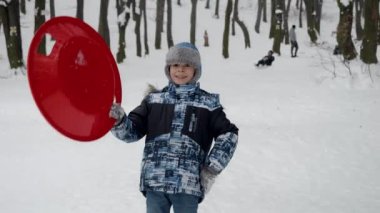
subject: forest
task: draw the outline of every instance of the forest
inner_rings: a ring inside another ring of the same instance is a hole
[[[323,22],[322,20],[323,0],[252,0],[252,4],[257,4],[257,10],[254,28],[254,32],[249,32],[245,22],[239,16],[239,0],[228,0],[224,4],[219,0],[191,0],[191,16],[190,29],[189,41],[195,44],[195,35],[197,28],[197,10],[202,9],[209,10],[214,14],[212,18],[218,19],[224,23],[223,38],[223,49],[222,54],[224,58],[229,58],[229,37],[235,35],[238,25],[244,36],[244,48],[251,48],[251,33],[260,33],[261,23],[270,25],[268,40],[272,38],[273,44],[272,49],[274,53],[281,54],[281,44],[289,44],[289,27],[288,20],[291,4],[295,5],[299,18],[298,27],[307,31],[311,43],[318,45],[318,39]],[[379,0],[336,0],[336,10],[340,13],[339,22],[335,32],[336,38],[336,52],[342,55],[345,63],[358,57],[366,64],[377,63],[377,47],[380,42]],[[117,63],[122,63],[126,58],[126,37],[135,36],[136,43],[135,47],[137,56],[149,55],[151,48],[162,49],[162,40],[166,38],[168,47],[173,46],[172,23],[172,4],[182,5],[181,0],[157,0],[155,11],[155,32],[154,41],[148,41],[148,26],[146,0],[116,0],[116,9],[118,16],[118,28],[119,36],[118,41],[111,41],[118,43],[118,50],[115,56]],[[22,47],[22,33],[20,27],[20,17],[28,13],[34,13],[34,33],[48,20],[55,17],[55,0],[0,0],[0,26],[5,37],[6,50],[0,50],[3,55],[7,54],[9,63],[11,69],[25,69],[25,60],[22,53],[29,47]],[[97,31],[110,46],[109,24],[107,19],[110,0],[100,0],[99,23]],[[82,0],[77,0],[76,18],[83,20],[84,4],[89,3]],[[134,27],[134,35],[126,36],[128,24]],[[39,53],[46,54],[46,44],[42,42],[39,48]],[[26,1],[34,5],[34,10],[27,12]],[[354,42],[361,42],[359,51],[355,47]],[[205,45],[208,41],[207,31],[204,33]],[[220,7],[225,4],[225,9]]]

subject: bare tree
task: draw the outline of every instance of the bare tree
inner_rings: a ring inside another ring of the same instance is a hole
[[[239,19],[238,10],[239,6],[239,0],[235,0],[235,2],[233,12],[233,22],[236,22],[242,30],[244,36],[245,48],[250,47],[250,39],[248,30],[244,23]]]
[[[316,43],[318,36],[318,32],[317,28],[315,14],[316,16],[316,10],[315,5],[313,0],[304,0],[306,10],[307,22],[308,28],[307,26],[307,31],[309,35],[311,42]]]
[[[51,19],[55,17],[55,0],[51,0],[49,1],[50,13],[50,17]]]
[[[116,2],[116,6],[118,18],[118,22],[119,40],[119,46],[118,51],[116,55],[116,59],[117,63],[122,63],[123,61],[126,57],[125,49],[126,45],[125,36],[126,28],[130,19],[130,9],[131,1],[117,0]]]
[[[277,0],[276,3],[275,8],[276,6],[275,13],[273,19],[275,20],[273,30],[274,28],[273,42],[273,46],[272,48],[273,52],[277,53],[277,54],[281,55],[281,43],[283,39],[283,31],[282,27],[283,21],[283,16],[284,10],[283,12],[284,4],[284,0]]]
[[[210,9],[210,0],[206,0],[205,9]]]
[[[355,0],[355,23],[356,39],[358,40],[362,40],[363,34],[363,30],[361,22],[362,18],[363,6],[363,0]]]
[[[289,27],[288,20],[290,7],[291,1],[292,0],[288,0],[288,2],[286,8],[283,8],[284,12],[284,22],[283,27],[284,25],[284,30],[285,44],[289,44]],[[284,5],[285,7],[285,4]]]
[[[197,5],[198,0],[191,0],[192,6],[191,12],[190,29],[190,42],[195,45],[196,35],[196,27]]]
[[[220,4],[219,0],[216,0],[216,3],[214,17],[218,19],[219,19],[219,2]]]
[[[24,67],[22,47],[22,43],[20,25],[20,18],[19,1],[12,1],[8,2],[4,1],[0,1],[0,16],[1,22],[3,26],[5,37],[8,57],[10,68],[15,69]]]
[[[20,9],[21,13],[26,14],[26,4],[25,0],[21,0],[20,3]]]
[[[76,17],[79,19],[83,20],[84,12],[83,14],[84,4],[84,0],[77,0],[77,4]]]
[[[35,3],[35,26],[34,31],[35,33],[44,22],[45,24],[45,0],[36,0]],[[41,42],[38,49],[38,52],[46,55],[46,38],[44,37]]]
[[[107,18],[108,14],[108,10],[109,0],[101,0],[100,11],[99,22],[98,31],[100,35],[101,35],[108,46],[110,47],[110,38],[108,22]]]
[[[379,1],[377,0],[366,0],[365,3],[364,8],[365,20],[364,29],[364,33],[361,50],[360,51],[360,57],[363,62],[367,64],[375,63],[379,62],[378,61],[376,54],[377,50],[377,33],[378,29],[379,9]]]
[[[257,1],[258,5],[257,15],[256,19],[255,30],[256,33],[260,33],[260,27],[261,19],[264,8],[264,4],[265,0],[259,0]]]
[[[163,31],[164,18],[164,14],[165,0],[157,0],[156,7],[156,24],[155,41],[155,48],[157,49],[161,49],[161,34]]]
[[[173,46],[174,45],[172,33],[172,2],[171,0],[167,0],[167,43],[169,48]]]
[[[223,53],[224,58],[229,58],[229,34],[230,20],[232,12],[233,6],[233,2],[232,0],[228,0],[227,2],[225,19],[225,23],[223,37]]]
[[[142,14],[143,12],[144,26],[144,43],[145,55],[148,55],[149,53],[148,36],[147,23],[146,6],[146,0],[140,0],[140,10]]]
[[[337,0],[338,8],[339,6],[340,16],[339,21],[337,29],[337,40],[339,48],[341,51],[345,60],[351,60],[355,58],[356,58],[357,54],[355,47],[353,43],[351,34],[353,19],[353,1],[349,1],[349,5],[345,5],[340,1],[342,0]]]

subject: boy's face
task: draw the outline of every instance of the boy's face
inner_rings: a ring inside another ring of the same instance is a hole
[[[195,70],[191,65],[187,64],[172,64],[174,65],[170,65],[170,77],[174,83],[180,85],[189,83],[193,78],[195,74]]]

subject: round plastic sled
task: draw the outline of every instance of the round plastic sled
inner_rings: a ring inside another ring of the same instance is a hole
[[[33,38],[29,49],[27,65],[28,71],[28,78],[31,91],[37,106],[47,121],[57,130],[64,135],[72,139],[80,141],[92,141],[100,138],[106,134],[112,127],[115,120],[109,117],[109,111],[113,103],[121,103],[121,87],[120,78],[117,66],[110,50],[102,38],[96,31],[79,19],[68,17],[58,17],[50,20],[43,24],[38,30]],[[43,38],[50,36],[55,40],[50,53],[44,54],[38,50]]]

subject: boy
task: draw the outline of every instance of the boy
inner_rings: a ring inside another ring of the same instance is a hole
[[[297,57],[298,46],[295,30],[296,26],[294,25],[292,25],[292,27],[290,31],[289,32],[289,37],[291,44],[291,57]]]
[[[265,66],[263,65],[271,66],[273,61],[275,60],[274,56],[273,55],[273,51],[271,50],[269,50],[267,55],[265,56],[256,63],[258,64],[254,64],[258,67],[261,65]]]
[[[118,138],[127,142],[137,141],[146,135],[141,171],[140,190],[147,198],[147,213],[169,213],[172,205],[175,213],[196,213],[199,203],[210,188],[215,178],[226,166],[232,157],[238,141],[238,128],[228,120],[219,101],[219,96],[200,89],[198,81],[202,73],[200,56],[196,46],[185,42],[176,45],[169,50],[166,56],[165,74],[169,80],[169,85],[160,91],[148,94],[139,106],[132,110],[127,117],[120,105],[113,104],[109,115],[117,120],[111,131]],[[215,142],[211,149],[213,138]]]

